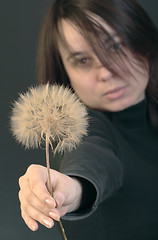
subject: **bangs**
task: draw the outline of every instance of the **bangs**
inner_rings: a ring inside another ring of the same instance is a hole
[[[145,61],[142,56],[140,56],[131,52],[132,58],[127,53],[127,48],[129,53],[129,49],[116,31],[109,26],[110,31],[103,26],[100,20],[104,23],[105,21],[99,17],[94,14],[88,13],[84,13],[81,11],[70,15],[66,18],[60,18],[58,25],[58,34],[59,42],[67,49],[71,52],[71,48],[65,37],[64,32],[62,26],[61,20],[67,21],[74,29],[80,33],[88,44],[103,66],[109,70],[112,73],[120,77],[126,79],[129,75],[133,75],[132,74],[131,68],[139,70],[138,66],[137,69],[135,63],[133,60],[134,58],[137,59],[137,63],[140,67],[144,69],[146,68]]]

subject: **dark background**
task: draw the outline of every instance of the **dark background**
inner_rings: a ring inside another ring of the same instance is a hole
[[[28,87],[36,83],[36,78],[35,63],[38,39],[40,26],[45,12],[52,1],[50,0],[0,0],[0,164],[1,162],[0,171],[0,240],[17,240],[36,239],[41,240],[50,238],[56,240],[62,240],[57,224],[51,231],[41,226],[37,232],[30,231],[24,223],[20,215],[20,211],[18,197],[18,179],[25,171],[28,166],[32,163],[42,164],[45,165],[45,153],[41,150],[30,150],[26,151],[19,145],[13,139],[9,130],[9,117],[13,100],[17,99],[19,92],[26,91]],[[158,27],[158,0],[138,0],[146,10]]]

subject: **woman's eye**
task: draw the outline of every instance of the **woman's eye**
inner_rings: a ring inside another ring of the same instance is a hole
[[[109,49],[110,49],[110,51],[114,52],[118,52],[116,51],[121,50],[122,46],[123,45],[119,42],[116,42],[112,44]]]
[[[85,65],[83,64],[87,64],[89,61],[89,59],[88,58],[82,58],[78,60],[79,63]]]
[[[74,64],[75,66],[82,67],[90,67],[92,63],[92,60],[88,57],[84,57],[82,58],[78,58],[74,59],[73,65]]]

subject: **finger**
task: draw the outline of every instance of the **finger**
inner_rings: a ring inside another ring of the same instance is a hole
[[[30,197],[30,193],[33,192],[38,200],[45,205],[46,204],[50,209],[50,207],[53,208],[56,206],[56,202],[54,200],[51,196],[46,185],[47,185],[47,178],[48,180],[47,170],[45,167],[37,165],[31,165],[28,169],[26,173],[26,176],[20,178],[19,180],[19,184],[25,195],[26,199]]]
[[[57,221],[59,221],[61,216],[64,216],[62,215],[61,215],[59,211],[57,209],[53,209],[53,211],[50,211],[49,214],[50,217]]]
[[[56,215],[61,217],[65,215],[68,211],[68,206],[62,206],[58,208],[57,208],[55,212]],[[51,215],[50,214],[50,216],[51,216]],[[54,220],[54,217],[53,218]]]
[[[25,223],[29,228],[30,230],[34,231],[38,230],[38,224],[35,220],[30,217],[23,211],[21,211],[21,215]]]
[[[21,189],[19,192],[19,199],[21,203],[22,208],[26,211],[25,212],[27,211],[27,206],[29,205],[36,209],[37,210],[41,212],[45,215],[49,217],[49,213],[53,211],[53,209],[48,207],[47,206],[46,204],[42,204],[36,197],[33,193],[29,195],[29,198],[25,198],[24,194],[23,193]]]
[[[29,208],[31,212],[32,210],[31,216],[23,210],[22,211],[22,217],[24,220],[26,224],[32,231],[36,231],[38,229],[38,225],[37,221],[38,222],[44,226],[48,228],[52,228],[54,225],[54,221],[50,218],[46,217],[39,212],[37,212],[34,208],[33,210],[30,206]]]
[[[33,208],[29,205],[27,209],[27,215],[33,219],[37,221],[43,225],[48,228],[52,228],[54,224],[54,222],[52,218],[48,217],[39,211]]]
[[[23,200],[21,202],[21,214],[23,219],[30,229],[34,230],[35,226],[37,230],[37,221],[43,225],[48,228],[50,228],[54,225],[54,221],[49,217],[38,210],[27,203],[26,199],[23,196]],[[22,198],[21,195],[20,198]]]

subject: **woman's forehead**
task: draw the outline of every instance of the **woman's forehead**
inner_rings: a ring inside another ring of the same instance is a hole
[[[62,20],[60,24],[61,25],[60,29],[61,37],[63,41],[61,42],[67,45],[71,48],[76,47],[74,48],[82,46],[83,48],[84,44],[86,46],[88,45],[80,29],[75,25],[66,20]]]
[[[61,19],[59,26],[60,38],[60,44],[64,46],[62,47],[67,47],[69,46],[70,48],[77,47],[86,48],[90,45],[89,44],[85,37],[84,32],[84,28],[82,32],[82,30],[81,27],[76,27],[78,26],[71,22],[73,21],[71,21],[66,19]],[[94,26],[98,25],[97,28],[102,27],[100,28],[105,30],[102,35],[103,40],[106,44],[106,40],[109,40],[109,35],[111,39],[112,38],[116,38],[118,36],[116,33],[107,23],[97,16],[94,15],[92,19],[92,16],[89,16],[91,21]],[[93,34],[92,37],[93,39]],[[94,40],[95,41],[96,37]],[[94,43],[95,45],[95,42]]]
[[[88,20],[91,22],[94,27],[95,25],[97,29],[97,26],[99,30],[99,27],[103,29],[111,35],[113,35],[115,32],[109,25],[105,20],[98,16],[92,13],[90,13],[86,15]],[[64,31],[64,29],[66,30],[70,28],[73,28],[78,31],[81,32],[81,27],[77,27],[77,24],[75,24],[71,21],[73,20],[65,19],[61,19],[60,22],[60,26]],[[83,24],[82,23],[82,28],[84,32],[84,27],[85,29],[87,28],[83,26],[85,25]],[[86,26],[86,22],[85,24]]]

